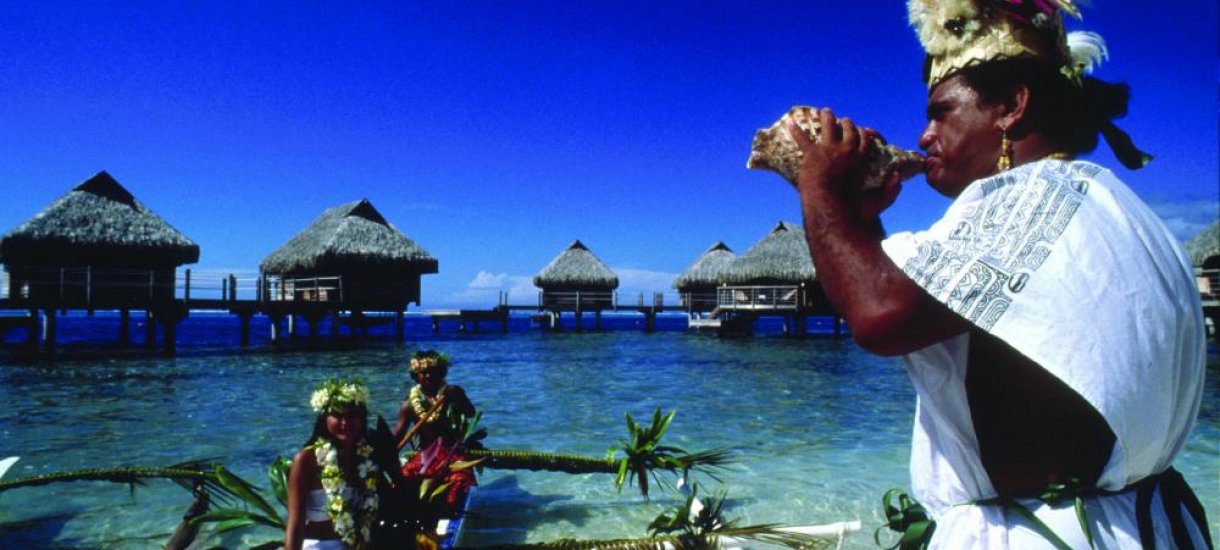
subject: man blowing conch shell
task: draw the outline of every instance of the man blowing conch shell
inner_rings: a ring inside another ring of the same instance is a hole
[[[1188,258],[1164,223],[1109,169],[1076,158],[1093,150],[1102,136],[1125,167],[1136,170],[1151,160],[1112,121],[1126,113],[1129,90],[1088,75],[1107,52],[1098,35],[1064,32],[1062,13],[1080,16],[1069,0],[908,0],[908,14],[927,52],[928,122],[919,140],[929,185],[954,201],[940,219],[926,230],[884,236],[877,217],[898,197],[900,170],[876,180],[878,136],[825,109],[815,112],[821,135],[812,140],[799,122],[784,122],[801,155],[796,172],[776,166],[799,190],[810,253],[822,287],[860,346],[879,355],[901,355],[918,395],[910,463],[913,494],[936,523],[923,533],[930,548],[1200,548],[1212,546],[1204,509],[1172,463],[1191,433],[1203,394],[1206,349],[1199,295]]]

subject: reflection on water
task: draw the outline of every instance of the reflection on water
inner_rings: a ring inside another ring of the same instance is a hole
[[[860,519],[866,531],[856,535],[853,546],[872,547],[871,528],[880,524],[879,498],[887,488],[907,485],[906,465],[914,394],[896,360],[872,357],[845,340],[787,338],[766,327],[752,339],[727,339],[681,332],[673,320],[651,335],[629,328],[639,320],[607,318],[608,331],[552,334],[517,325],[508,333],[430,333],[425,319],[410,324],[405,345],[383,336],[361,347],[326,342],[311,350],[272,347],[257,339],[250,350],[235,349],[236,321],[224,316],[191,318],[183,327],[179,358],[167,359],[112,346],[117,318],[62,319],[62,348],[55,361],[19,358],[8,345],[0,358],[0,454],[23,456],[6,478],[79,468],[170,464],[189,459],[218,458],[247,479],[265,485],[265,468],[276,456],[293,453],[307,438],[312,418],[307,396],[315,383],[332,375],[357,376],[371,385],[374,413],[392,419],[408,387],[404,357],[416,347],[441,349],[455,358],[450,380],[463,386],[483,412],[488,446],[601,456],[625,434],[624,413],[646,419],[655,407],[679,410],[666,441],[693,451],[726,445],[737,449],[742,463],[722,477],[729,494],[728,515],[750,523],[805,524]],[[490,471],[484,472],[465,541],[469,545],[546,541],[565,537],[606,538],[644,535],[651,518],[677,501],[673,493],[657,492],[649,502],[630,490],[615,492],[612,476]],[[162,546],[191,502],[188,493],[164,480],[135,488],[98,482],[52,485],[0,493],[0,547],[143,548]],[[1215,474],[1220,467],[1220,408],[1217,354],[1212,350],[1206,396],[1199,426],[1178,465],[1214,516],[1220,501]],[[230,546],[262,542],[279,535],[266,529],[221,540]]]

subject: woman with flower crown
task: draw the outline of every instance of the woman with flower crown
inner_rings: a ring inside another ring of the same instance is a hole
[[[286,550],[335,550],[368,548],[378,509],[378,482],[381,473],[373,458],[373,446],[365,439],[369,396],[367,388],[357,381],[344,381],[331,379],[319,386],[311,396],[311,406],[318,414],[311,437],[293,459],[288,481],[288,510],[284,546]]]

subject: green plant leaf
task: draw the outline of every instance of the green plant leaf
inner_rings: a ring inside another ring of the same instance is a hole
[[[447,482],[440,485],[434,490],[433,490],[429,496],[429,499],[435,499],[439,496],[444,494],[449,488],[452,484]]]
[[[257,508],[270,517],[279,518],[278,512],[262,497],[257,493],[253,485],[232,473],[223,466],[217,464],[215,472],[219,483],[248,504]]]
[[[273,493],[282,506],[287,507],[288,480],[288,476],[291,465],[291,461],[286,457],[278,455],[268,469],[268,475],[271,485]]]
[[[252,525],[256,523],[252,518],[238,518],[219,522],[214,528],[214,532],[218,534],[245,527]]]
[[[486,457],[482,457],[474,460],[460,461],[455,461],[449,465],[449,469],[454,472],[469,468],[480,464],[486,460]]]

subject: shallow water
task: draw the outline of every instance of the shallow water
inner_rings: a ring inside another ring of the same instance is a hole
[[[396,343],[386,326],[360,347],[332,343],[275,347],[265,342],[265,326],[256,325],[254,346],[244,351],[236,347],[236,322],[228,316],[194,316],[181,326],[177,359],[114,347],[116,317],[61,319],[61,346],[54,359],[23,359],[11,343],[23,335],[10,333],[0,359],[0,456],[23,456],[6,479],[79,468],[169,464],[189,459],[217,458],[247,479],[264,486],[266,466],[277,456],[294,453],[307,437],[313,417],[307,398],[314,383],[331,376],[356,376],[372,386],[373,412],[391,419],[407,387],[404,356],[416,348],[437,348],[455,358],[449,381],[462,385],[484,413],[488,447],[602,455],[625,434],[624,412],[645,420],[656,407],[679,411],[665,440],[692,451],[728,445],[738,450],[740,464],[716,481],[701,477],[704,488],[724,487],[728,492],[727,515],[751,523],[809,524],[858,519],[866,528],[848,539],[852,547],[873,547],[871,529],[880,524],[879,499],[887,488],[907,486],[906,463],[915,396],[898,362],[865,354],[848,341],[819,336],[798,339],[782,336],[777,325],[763,325],[753,338],[729,339],[682,331],[681,319],[662,319],[657,333],[643,334],[639,317],[607,318],[604,331],[546,333],[517,318],[507,335],[485,325],[483,333],[459,333],[452,325],[432,334],[425,318],[410,318],[406,342]],[[629,488],[618,494],[609,475],[485,471],[463,542],[471,546],[562,539],[643,536],[653,516],[676,503],[675,492],[655,489],[650,502]],[[155,480],[136,488],[97,482],[50,485],[0,493],[0,548],[160,548],[192,501],[187,493],[168,481]],[[1209,380],[1199,424],[1177,464],[1212,514],[1213,534],[1220,503],[1220,357],[1213,346],[1209,359]],[[224,538],[216,542],[238,547],[281,536],[266,528]]]

